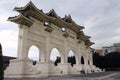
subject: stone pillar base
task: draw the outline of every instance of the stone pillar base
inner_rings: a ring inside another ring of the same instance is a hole
[[[92,67],[91,69],[90,65],[78,64],[73,66],[81,73],[91,73]]]
[[[71,66],[70,64],[69,69],[69,74],[80,74],[79,70],[74,66],[76,65]]]
[[[90,65],[83,65],[83,69],[85,72],[86,73],[91,73],[91,69]]]
[[[70,64],[68,63],[59,63],[58,66],[61,71],[60,72],[61,75],[65,75],[69,74],[69,68]]]
[[[15,60],[11,60],[10,63],[9,67],[5,70],[5,74],[4,77],[9,78],[29,78],[27,77],[32,78],[37,78],[44,77],[48,77],[49,74],[53,74],[54,63],[52,62],[39,62],[35,65],[32,64],[32,60],[28,59],[13,59]]]
[[[74,66],[78,71],[80,74],[83,69],[83,65],[81,64],[75,64]]]
[[[36,66],[38,71],[40,71],[41,74],[53,74],[53,73],[54,69],[53,71],[54,67],[54,63],[52,62],[38,62]]]
[[[4,72],[5,76],[4,74],[4,77],[15,78],[20,78],[24,77],[25,72],[26,74],[25,67],[27,63],[27,62],[31,64],[32,64],[32,61],[28,59],[13,59],[15,60],[10,60],[10,64],[9,65]]]

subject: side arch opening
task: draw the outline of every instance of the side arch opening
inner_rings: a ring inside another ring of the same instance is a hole
[[[57,66],[59,62],[60,64],[61,60],[61,56],[59,50],[57,48],[53,48],[51,51],[50,55],[50,59],[53,63],[54,61],[54,65]]]
[[[81,60],[81,64],[85,64],[84,57],[82,55]]]
[[[28,58],[32,60],[33,61],[33,65],[35,65],[39,60],[40,62],[40,52],[39,48],[34,45],[30,47],[28,53]]]

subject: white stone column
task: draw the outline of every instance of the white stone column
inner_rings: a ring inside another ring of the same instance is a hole
[[[46,60],[46,53],[45,49],[46,51],[45,47],[42,47],[41,50],[41,54],[40,52],[41,56],[40,55],[41,59],[41,62],[45,62]]]
[[[49,36],[47,36],[46,41],[46,50],[45,57],[45,61],[47,61],[48,62],[50,58],[50,43]]]
[[[27,45],[27,41],[28,31],[28,27],[24,25],[19,25],[19,30],[18,43],[18,50],[17,57],[21,59],[23,59],[27,58],[27,48],[26,50]]]
[[[74,58],[76,58],[76,65],[79,65],[80,63],[78,55]]]
[[[90,65],[93,65],[93,60],[92,53],[90,53]]]
[[[87,53],[85,53],[84,58],[84,65],[88,65],[88,60]]]
[[[65,51],[64,56],[64,62],[67,63],[68,63],[68,59],[67,46],[67,42],[65,38],[64,47]]]
[[[75,54],[77,54],[76,59],[76,65],[81,65],[81,51],[80,47],[81,45],[79,43],[78,48],[78,52]]]

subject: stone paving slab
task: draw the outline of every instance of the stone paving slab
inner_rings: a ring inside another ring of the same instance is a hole
[[[36,78],[21,78],[23,79],[19,78],[15,79],[16,78],[11,79],[13,78],[9,79],[11,78],[6,78],[3,80],[120,80],[120,72],[100,72],[102,73],[98,73],[84,74],[75,74],[71,75],[57,76],[53,76],[45,78],[38,78],[40,79]]]
[[[102,79],[100,80],[120,80],[120,73],[115,75]]]

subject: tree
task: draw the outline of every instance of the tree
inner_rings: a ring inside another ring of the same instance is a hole
[[[100,56],[99,54],[95,52],[94,54],[93,52],[93,64],[102,69],[111,70],[120,70],[120,52],[111,52],[109,53],[104,56]]]
[[[4,78],[4,73],[3,62],[2,49],[2,47],[0,43],[0,80],[3,80]]]

